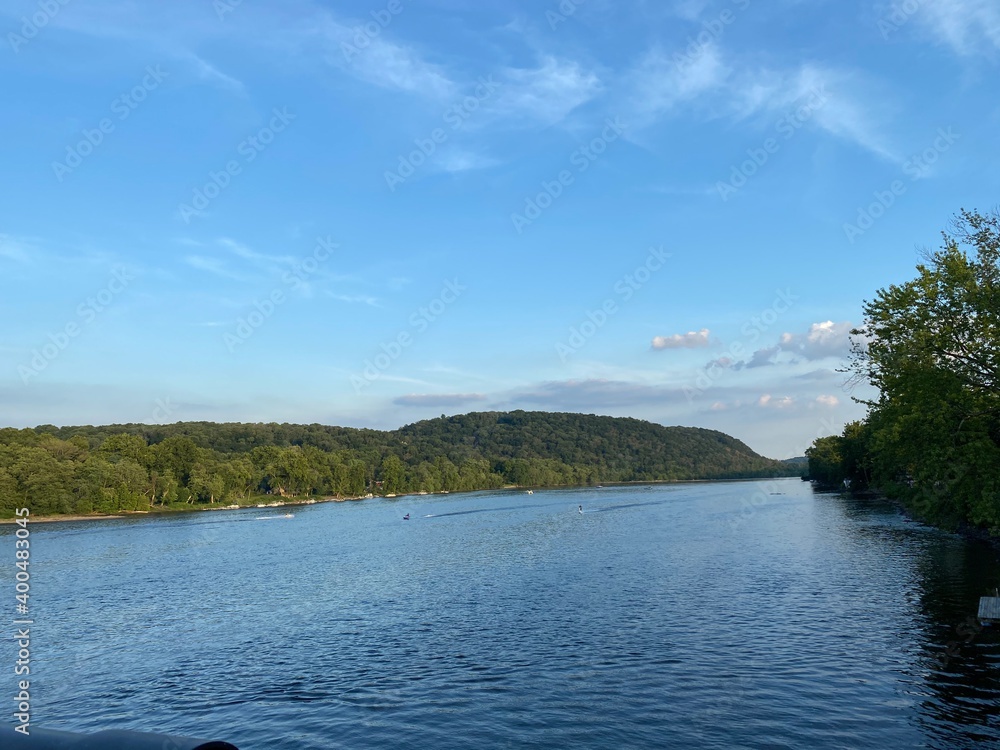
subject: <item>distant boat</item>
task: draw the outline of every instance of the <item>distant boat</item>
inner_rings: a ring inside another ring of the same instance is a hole
[[[408,512],[403,518],[403,520],[410,520],[410,516]]]
[[[533,494],[533,491],[529,489],[530,490],[527,490],[526,494],[531,495]]]

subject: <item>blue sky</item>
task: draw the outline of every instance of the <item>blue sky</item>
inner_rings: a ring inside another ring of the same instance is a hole
[[[934,248],[958,208],[992,209],[998,199],[1000,8],[991,0],[908,0],[904,3],[732,0],[313,2],[10,0],[0,12],[5,109],[0,219],[3,326],[0,336],[0,423],[14,425],[208,420],[309,422],[389,428],[445,413],[516,408],[608,414],[720,429],[773,457],[800,455],[809,442],[864,414],[843,383],[849,331],[877,288],[911,278],[922,248]]]

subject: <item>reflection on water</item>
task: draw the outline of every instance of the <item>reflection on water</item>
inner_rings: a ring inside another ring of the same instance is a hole
[[[1000,684],[996,627],[984,628],[975,617],[980,596],[988,595],[999,581],[997,551],[987,544],[966,541],[901,517],[888,503],[823,496],[837,503],[852,526],[848,527],[868,544],[898,550],[897,556],[907,560],[914,574],[905,594],[911,606],[913,628],[920,631],[914,642],[914,663],[905,680],[920,709],[917,720],[926,733],[930,747],[968,747],[998,742],[997,713]],[[913,637],[908,629],[899,634],[903,639]]]
[[[587,489],[416,497],[303,507],[281,523],[246,523],[258,510],[66,524],[32,528],[33,718],[38,726],[82,730],[122,726],[230,739],[245,748],[694,747],[739,748],[1000,747],[1000,640],[996,629],[983,630],[972,620],[979,597],[1000,584],[1000,563],[992,549],[905,520],[890,505],[819,494],[797,479],[772,485],[751,482]],[[0,566],[0,588],[13,589],[13,566]],[[0,531],[0,548],[13,549],[10,527]]]

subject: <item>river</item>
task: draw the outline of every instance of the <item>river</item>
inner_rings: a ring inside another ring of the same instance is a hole
[[[1000,562],[992,549],[904,519],[891,505],[815,493],[807,482],[793,481],[684,484],[404,497],[296,507],[287,519],[276,508],[31,525],[31,726],[82,731],[124,727],[228,740],[242,748],[341,748],[348,750],[511,748],[955,748],[1000,746],[1000,627],[981,630],[972,620],[979,597],[1000,583]],[[0,588],[14,605],[14,527],[0,527]],[[6,638],[3,664],[14,664],[16,646]],[[15,689],[14,670],[3,667],[10,697]]]

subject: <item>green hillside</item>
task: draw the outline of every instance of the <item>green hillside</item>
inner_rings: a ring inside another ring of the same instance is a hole
[[[0,430],[0,513],[10,516],[15,508],[28,506],[34,513],[103,513],[249,501],[259,495],[356,497],[361,495],[489,489],[510,485],[549,486],[610,482],[736,478],[797,474],[795,467],[759,456],[743,443],[720,432],[696,428],[666,427],[636,419],[574,414],[517,411],[472,413],[423,421],[390,432],[318,425],[182,423],[170,425],[122,425]]]
[[[507,413],[483,412],[419,422],[389,433],[403,444],[405,456],[447,455],[454,462],[476,457],[509,464],[513,461],[552,460],[593,473],[594,481],[636,481],[751,477],[790,473],[778,462],[761,457],[743,443],[721,432],[697,428],[667,427],[641,420],[578,414],[516,411]]]

